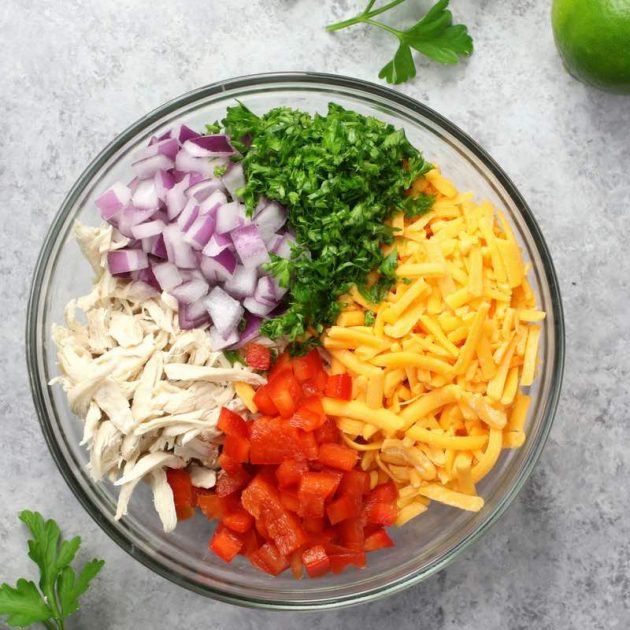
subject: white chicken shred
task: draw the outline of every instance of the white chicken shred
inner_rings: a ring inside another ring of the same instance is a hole
[[[165,531],[172,531],[177,521],[173,495],[164,468],[188,468],[195,486],[211,488],[215,483],[221,433],[217,428],[220,409],[224,405],[237,412],[246,410],[235,392],[233,383],[237,381],[259,385],[265,379],[240,364],[232,366],[222,353],[213,351],[207,331],[203,328],[181,331],[179,326],[176,300],[164,293],[160,294],[144,283],[121,280],[110,275],[106,267],[107,251],[125,246],[128,242],[109,226],[87,227],[76,222],[73,233],[96,275],[93,288],[87,295],[70,301],[65,310],[65,326],[53,325],[52,336],[57,348],[60,375],[50,381],[62,385],[68,396],[70,407],[85,423],[82,442],[90,451],[89,473],[97,481],[107,476],[120,488],[116,519],[126,516],[129,499],[139,481],[146,481],[153,489],[154,503]]]

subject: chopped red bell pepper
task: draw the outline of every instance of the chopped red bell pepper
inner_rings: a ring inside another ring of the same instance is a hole
[[[300,430],[290,427],[282,418],[272,418],[263,416],[254,420],[251,425],[250,450],[250,460],[252,464],[280,464],[286,460],[307,458]]]
[[[299,501],[297,492],[292,491],[288,490],[284,490],[280,495],[280,499],[283,506],[288,510],[295,513],[299,512]]]
[[[264,506],[270,506],[276,508],[281,508],[279,496],[277,491],[263,473],[258,473],[241,494],[241,501],[244,509],[248,512],[255,518],[258,523],[261,519]]]
[[[352,565],[360,568],[366,566],[366,560],[365,553],[361,551],[349,550],[346,553],[330,554],[330,569],[332,573],[337,574],[341,573],[347,566]]]
[[[186,470],[166,468],[166,474],[168,483],[173,493],[174,501],[178,520],[186,520],[194,515],[194,508],[195,500],[191,478],[189,473]]]
[[[299,485],[301,479],[303,474],[308,471],[308,465],[306,461],[302,460],[292,460],[284,460],[278,467],[275,472],[275,474],[281,488],[285,488]]]
[[[235,435],[228,435],[225,436],[223,448],[223,452],[232,460],[239,463],[247,463],[249,459],[250,443],[248,439]]]
[[[301,383],[317,377],[319,373],[324,372],[322,361],[318,351],[313,348],[306,355],[299,357],[294,357],[292,361],[293,370],[296,378]]]
[[[313,432],[305,432],[298,429],[298,439],[299,439],[304,457],[308,460],[316,460],[318,457],[318,447],[316,439]]]
[[[246,345],[245,350],[245,363],[251,368],[255,370],[261,370],[265,371],[269,369],[271,365],[271,350],[267,347],[261,344],[251,342]]]
[[[200,509],[209,520],[220,519],[226,514],[239,508],[239,499],[233,494],[223,497],[218,496],[213,490],[212,493],[197,494],[197,504]]]
[[[271,377],[268,383],[268,393],[279,414],[284,418],[290,418],[295,412],[303,396],[303,391],[293,373],[288,369]]]
[[[277,547],[280,552],[285,556],[289,555],[308,541],[308,537],[303,530],[297,517],[282,506],[278,509],[274,506],[268,507],[264,506],[262,514],[269,537]]]
[[[290,560],[291,571],[295,579],[301,579],[303,571],[303,566],[301,558],[301,554],[300,550],[296,550],[296,551],[292,553]]]
[[[252,529],[254,523],[254,519],[248,512],[241,508],[230,512],[222,516],[221,521],[227,528],[238,533],[243,534]]]
[[[302,523],[304,530],[310,534],[320,534],[324,531],[325,527],[325,519],[322,517],[314,517],[316,518],[306,517],[308,518],[303,518]]]
[[[299,428],[305,431],[313,431],[322,425],[326,419],[320,396],[311,396],[302,401],[298,407],[295,413],[289,420],[289,424],[294,427]]]
[[[386,503],[394,501],[398,498],[398,492],[395,485],[391,480],[387,482],[379,485],[370,491],[367,499],[367,503]]]
[[[342,475],[332,471],[323,471],[321,472],[306,472],[302,477],[300,484],[298,496],[307,495],[315,495],[322,496],[325,500],[333,496],[341,481]]]
[[[326,396],[346,400],[351,400],[352,396],[352,380],[349,374],[343,374],[333,375],[328,377],[325,392]]]
[[[398,514],[398,510],[394,503],[384,503],[379,502],[375,503],[368,503],[363,510],[368,523],[387,526],[394,524]]]
[[[379,528],[374,531],[365,537],[365,540],[363,549],[367,552],[373,551],[384,548],[393,547],[394,543],[387,533],[383,528]]]
[[[230,475],[238,475],[243,469],[242,464],[234,460],[230,457],[224,452],[219,455],[218,462],[221,469]]]
[[[292,363],[291,358],[288,352],[285,352],[281,355],[280,355],[274,363],[268,375],[268,380],[274,379],[277,375],[286,370],[292,371]]]
[[[245,469],[241,468],[241,470],[233,474],[228,474],[225,470],[218,476],[216,487],[216,492],[218,496],[223,497],[234,493],[240,490],[246,486],[250,478],[249,474]]]
[[[239,553],[241,555],[248,556],[255,551],[261,546],[262,542],[256,530],[251,528],[250,530],[240,535],[240,536],[243,541],[243,545]]]
[[[358,458],[358,454],[356,450],[334,443],[324,443],[319,445],[319,454],[318,458],[321,464],[344,471],[349,471],[353,469],[357,462]]]
[[[361,497],[370,491],[370,478],[369,473],[361,470],[352,470],[344,473],[340,486],[339,491],[340,494],[349,494],[349,495]]]
[[[349,495],[343,495],[328,505],[326,512],[329,520],[332,525],[335,525],[349,518],[355,518],[359,516],[361,512],[361,504]]]
[[[253,399],[254,404],[255,404],[260,412],[268,416],[275,416],[279,413],[269,394],[269,385],[265,385],[258,388],[255,393]]]
[[[306,570],[310,577],[318,577],[327,573],[330,568],[330,559],[326,551],[322,545],[315,545],[305,550],[302,554],[302,561]]]
[[[360,551],[364,549],[364,543],[365,539],[363,523],[360,517],[347,519],[341,522],[338,527],[340,543],[347,548]]]
[[[234,557],[238,554],[243,545],[243,541],[239,538],[237,534],[231,531],[221,524],[219,524],[212,538],[209,542],[209,549],[221,558],[228,563],[232,561]]]
[[[225,407],[222,407],[217,425],[219,429],[227,435],[231,435],[246,439],[249,437],[249,433],[248,426],[244,419],[238,414]]]
[[[283,572],[289,565],[288,560],[284,557],[273,543],[265,543],[257,550],[249,554],[249,559],[252,564],[263,571],[275,576]]]
[[[327,418],[322,425],[314,431],[316,441],[320,444],[330,442],[334,443],[339,441],[340,437],[339,431],[335,422],[331,418]]]

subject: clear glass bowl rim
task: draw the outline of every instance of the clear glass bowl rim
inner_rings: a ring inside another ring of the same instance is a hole
[[[65,198],[48,231],[34,269],[27,309],[26,328],[26,356],[31,392],[43,434],[57,467],[77,499],[106,534],[131,556],[158,574],[183,587],[209,597],[229,603],[264,609],[287,610],[329,609],[376,600],[398,592],[416,584],[443,569],[485,533],[504,513],[518,494],[531,473],[542,452],[552,425],[560,394],[565,356],[564,318],[558,280],[547,245],[532,212],[512,181],[496,162],[470,137],[450,121],[419,101],[394,90],[355,78],[316,72],[280,72],[248,75],[220,81],[188,92],[165,103],[136,121],[104,148],[82,173]],[[228,90],[281,85],[286,88],[306,84],[351,89],[401,105],[439,125],[455,137],[496,177],[512,200],[526,223],[543,263],[543,268],[555,314],[553,331],[556,347],[552,369],[552,385],[541,432],[529,458],[519,472],[515,482],[478,528],[426,568],[368,593],[342,599],[309,603],[273,601],[239,596],[193,582],[164,567],[158,560],[133,547],[129,540],[107,520],[84,492],[64,458],[52,432],[43,393],[48,386],[41,378],[37,368],[39,323],[43,283],[51,254],[67,217],[83,190],[112,155],[146,127],[177,110],[204,98]]]

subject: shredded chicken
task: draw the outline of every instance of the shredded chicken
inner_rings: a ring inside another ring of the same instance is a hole
[[[214,487],[221,434],[217,427],[221,407],[226,406],[235,411],[245,411],[232,383],[239,381],[254,384],[265,383],[261,376],[238,364],[232,367],[222,353],[213,351],[207,331],[203,329],[182,331],[179,327],[176,300],[166,294],[160,294],[144,283],[121,280],[111,276],[106,268],[106,252],[126,245],[127,241],[110,227],[91,228],[76,223],[73,234],[97,275],[91,293],[69,302],[65,311],[65,326],[53,325],[52,335],[57,347],[60,374],[51,383],[60,383],[67,393],[71,409],[85,422],[82,442],[90,451],[89,473],[96,481],[108,476],[120,489],[116,518],[124,517],[133,490],[140,481],[148,482],[153,491],[155,505],[165,531],[170,531],[177,525],[173,495],[166,479],[165,468],[188,468],[195,485],[206,488]]]

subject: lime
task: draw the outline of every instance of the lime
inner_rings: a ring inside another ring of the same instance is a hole
[[[586,83],[605,90],[621,93],[630,93],[630,0],[553,0],[552,15],[552,24],[557,47],[567,69],[573,76]]]

